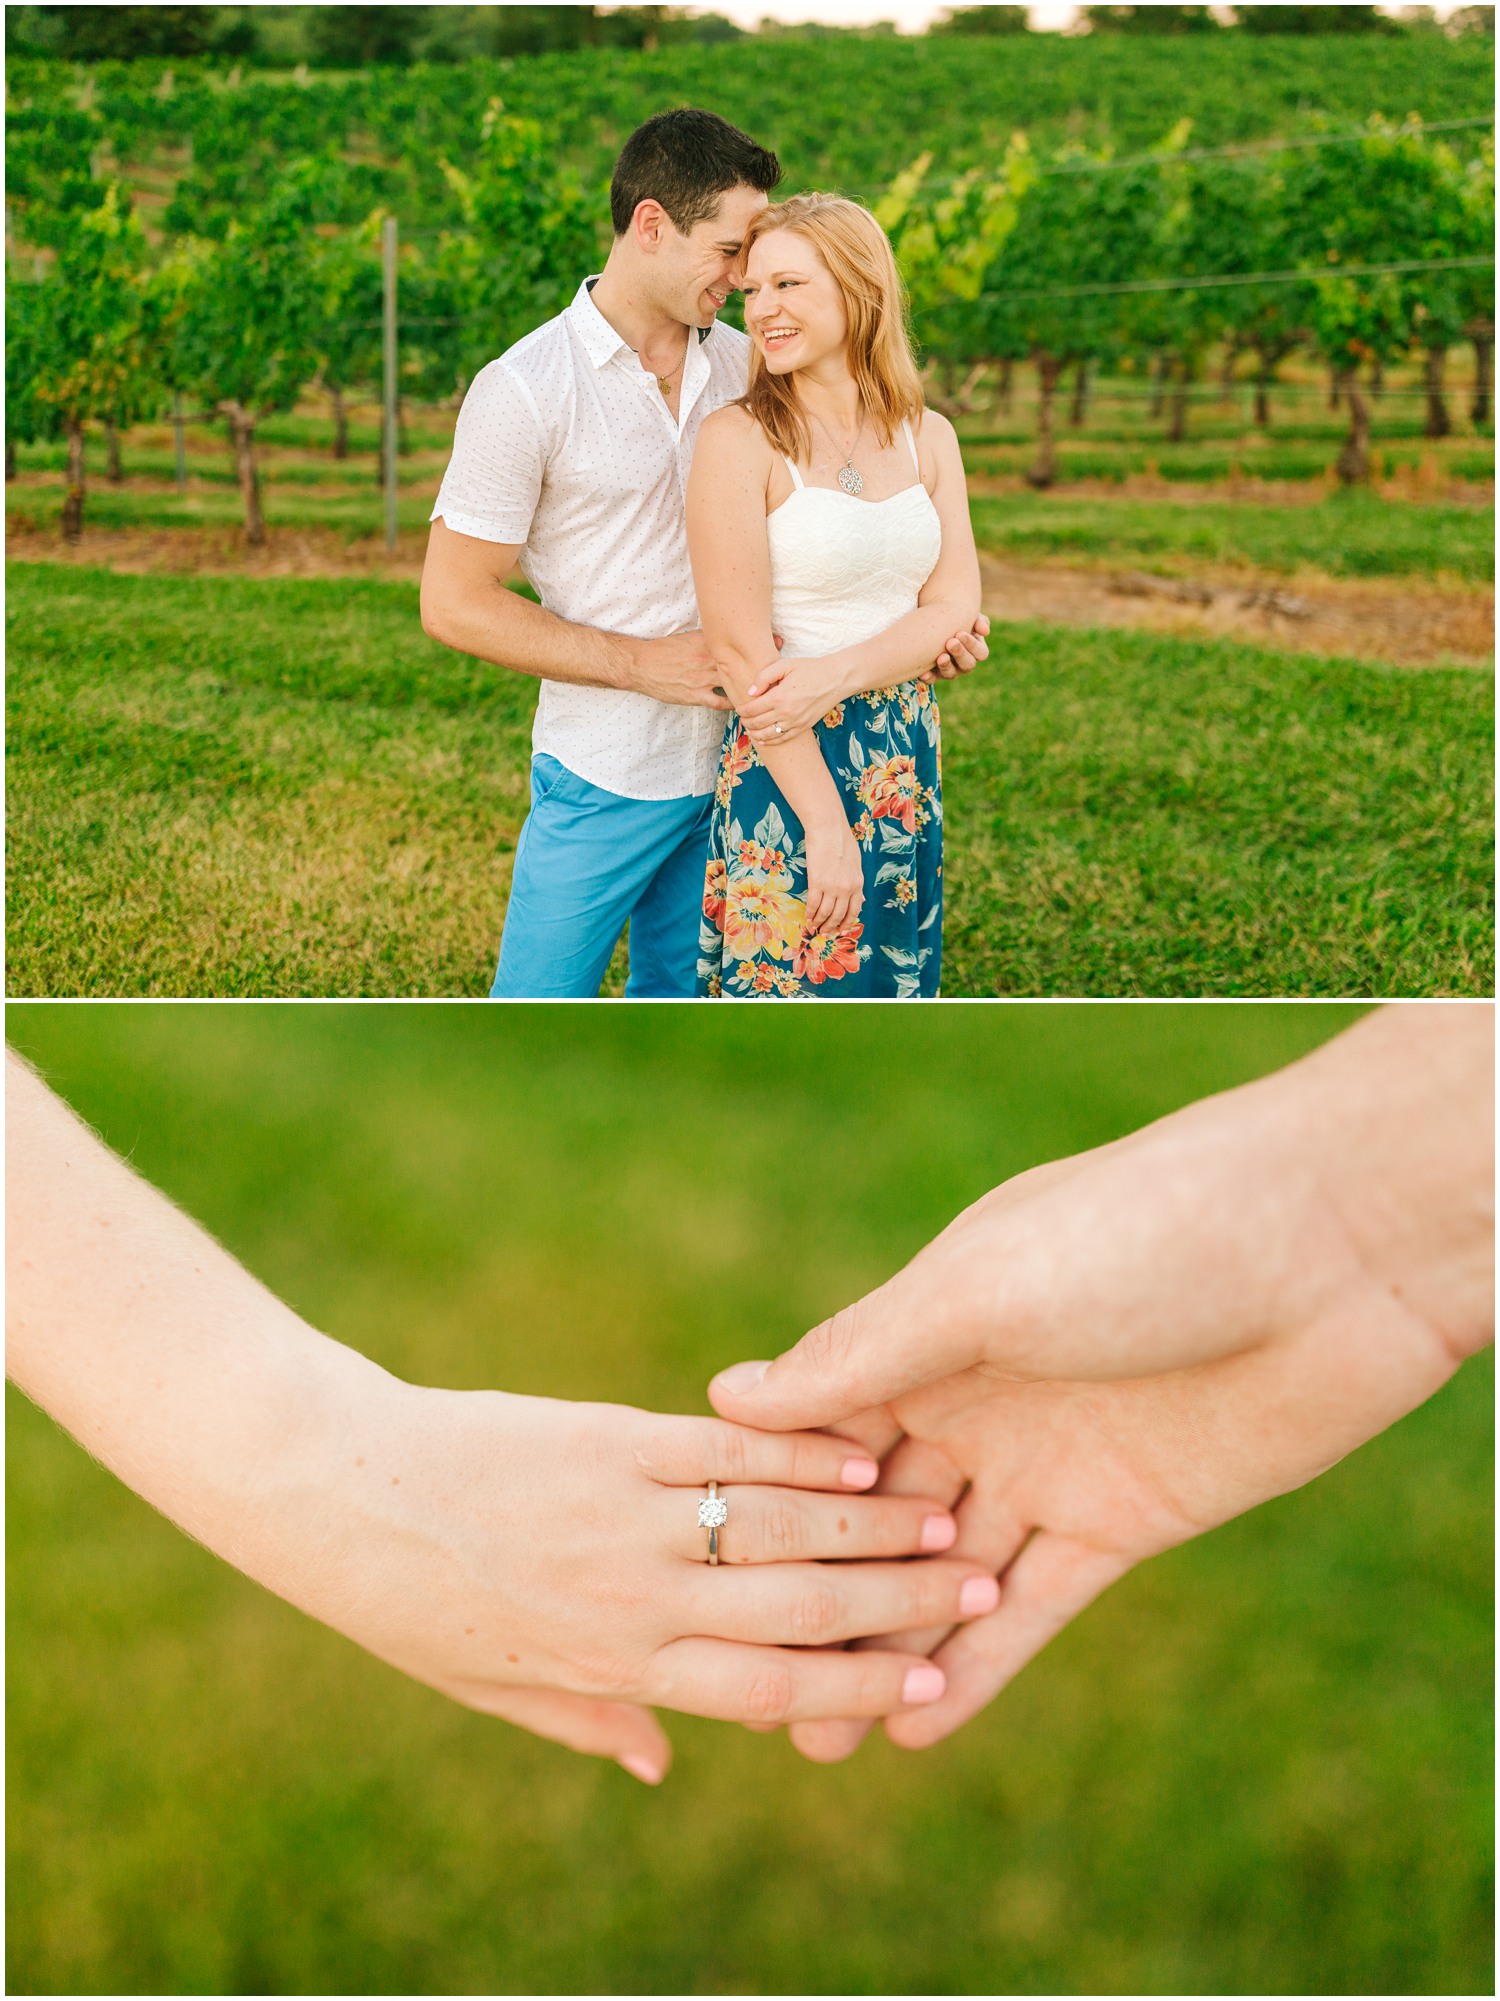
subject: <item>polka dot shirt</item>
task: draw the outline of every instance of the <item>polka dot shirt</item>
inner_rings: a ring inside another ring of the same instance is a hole
[[[457,533],[522,547],[519,564],[547,610],[570,622],[639,637],[661,637],[698,628],[699,619],[687,546],[685,496],[693,443],[705,417],[745,393],[750,345],[745,335],[721,323],[689,343],[676,420],[649,372],[591,301],[589,280],[564,312],[524,338],[475,376],[459,414],[452,456],[432,514]],[[712,792],[725,721],[719,711],[662,703],[633,691],[542,681],[532,743],[578,776],[615,793],[642,799],[675,798]]]

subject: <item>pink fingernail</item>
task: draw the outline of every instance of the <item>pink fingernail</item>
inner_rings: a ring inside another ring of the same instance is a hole
[[[862,1457],[854,1457],[845,1461],[841,1469],[841,1481],[846,1486],[863,1489],[873,1486],[879,1477],[879,1466],[874,1460]]]
[[[935,1552],[949,1549],[957,1539],[957,1522],[949,1515],[930,1515],[924,1521],[921,1532],[920,1547],[924,1552]]]
[[[719,1374],[715,1381],[723,1388],[735,1395],[746,1394],[757,1388],[771,1365],[768,1361],[753,1361],[734,1365]]]
[[[967,1617],[979,1616],[994,1610],[999,1603],[1000,1589],[998,1582],[993,1576],[980,1576],[968,1579],[961,1589],[959,1601],[960,1615]]]
[[[930,1664],[910,1668],[905,1678],[902,1692],[903,1702],[909,1705],[930,1703],[940,1698],[945,1691],[946,1685],[945,1677],[940,1669]]]
[[[620,1757],[618,1761],[621,1767],[647,1785],[655,1786],[660,1783],[663,1775],[660,1769],[648,1759],[642,1756],[631,1755]]]

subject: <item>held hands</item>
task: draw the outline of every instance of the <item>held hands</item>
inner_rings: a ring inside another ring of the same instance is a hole
[[[1451,1025],[1418,1008],[1371,1018],[1288,1072],[1179,1113],[1116,1144],[1024,1174],[977,1202],[885,1286],[815,1330],[774,1364],[744,1363],[717,1378],[709,1394],[720,1413],[756,1426],[833,1425],[883,1459],[881,1492],[924,1492],[957,1506],[958,1552],[1001,1577],[1001,1605],[958,1635],[905,1633],[904,1643],[933,1648],[948,1688],[928,1712],[888,1719],[887,1734],[906,1746],[932,1743],[972,1716],[1071,1618],[1134,1563],[1309,1480],[1432,1394],[1492,1333],[1490,1067],[1486,1010]],[[867,1724],[801,1724],[793,1739],[814,1758],[847,1756]]]
[[[645,1703],[767,1726],[810,1717],[884,1715],[940,1696],[943,1676],[905,1644],[854,1653],[826,1650],[856,1636],[942,1625],[992,1608],[999,1591],[978,1562],[940,1557],[957,1533],[949,1513],[917,1497],[863,1495],[877,1469],[839,1438],[756,1433],[716,1421],[494,1393],[421,1390],[384,1378],[389,1387],[349,1430],[360,1446],[344,1479],[335,1547],[304,1607],[398,1668],[460,1702],[618,1761],[651,1783],[664,1775],[671,1750]],[[710,1567],[696,1509],[710,1478],[729,1489],[720,1565]]]

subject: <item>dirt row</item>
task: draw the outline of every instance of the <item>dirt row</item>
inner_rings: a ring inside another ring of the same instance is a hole
[[[1352,580],[1284,576],[1241,569],[1203,568],[1186,578],[1059,562],[1023,564],[984,553],[981,559],[984,608],[993,620],[1136,628],[1237,639],[1278,651],[1323,654],[1417,667],[1440,664],[1489,665],[1494,649],[1494,589],[1434,583],[1420,578]],[[246,551],[238,527],[178,529],[88,529],[76,550],[63,547],[56,534],[11,527],[6,554],[13,560],[105,567],[123,572],[284,577],[354,577],[416,581],[421,572],[426,533],[402,535],[393,554],[376,538],[349,539],[332,530],[271,528],[264,549]]]

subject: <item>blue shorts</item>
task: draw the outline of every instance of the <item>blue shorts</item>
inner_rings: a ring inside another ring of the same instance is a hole
[[[698,941],[713,794],[665,800],[637,800],[609,792],[575,775],[550,755],[536,754],[531,765],[532,808],[520,834],[492,998],[594,998],[624,926],[630,922],[628,997],[687,998],[695,993]]]

